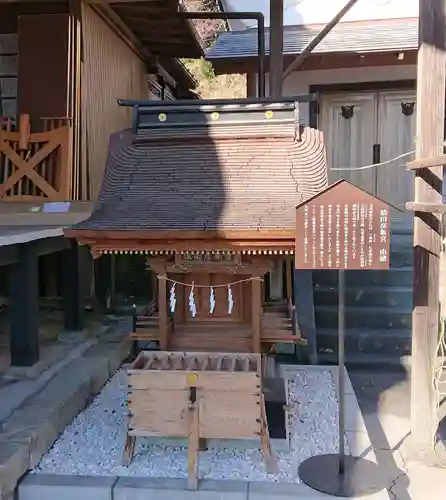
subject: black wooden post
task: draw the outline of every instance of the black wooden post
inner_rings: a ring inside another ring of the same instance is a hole
[[[317,364],[318,362],[314,307],[313,290],[313,279],[311,270],[294,270],[294,301],[299,327],[308,342],[308,353],[310,364]]]
[[[18,262],[9,266],[8,281],[10,307],[10,346],[11,366],[31,366],[39,362],[39,323],[38,319],[39,305],[38,266],[38,257],[31,244],[22,244],[19,248],[19,255]]]
[[[95,265],[95,287],[96,299],[98,304],[103,312],[107,312],[107,299],[110,292],[111,262],[111,254],[103,255],[94,261]]]
[[[70,244],[69,248],[61,252],[61,269],[62,287],[64,310],[64,329],[68,332],[73,332],[82,330],[84,326],[84,310],[82,298],[82,290],[80,278],[79,249],[77,243],[73,240]]]

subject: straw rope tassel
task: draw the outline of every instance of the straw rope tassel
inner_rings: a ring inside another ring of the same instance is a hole
[[[176,294],[175,289],[176,283],[173,283],[170,290],[170,309],[171,313],[173,313],[175,312],[176,302]]]
[[[210,313],[213,314],[215,309],[215,304],[216,306],[215,299],[214,288],[212,287],[211,286],[210,293]]]
[[[196,312],[197,312],[194,294],[194,285],[192,282],[192,286],[191,291],[189,297],[189,309],[191,313],[192,317],[196,318]]]
[[[233,300],[233,296],[232,292],[231,285],[228,285],[228,314],[231,315],[232,313],[233,308],[234,304]]]

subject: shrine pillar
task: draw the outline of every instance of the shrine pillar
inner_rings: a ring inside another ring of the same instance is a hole
[[[167,275],[161,275],[163,276],[158,275],[158,312],[159,322],[160,344],[160,350],[167,350],[169,342],[168,320],[167,303]]]
[[[270,272],[270,300],[279,300],[283,299],[283,264],[282,260],[281,260],[274,263],[274,267]]]
[[[254,353],[261,353],[261,326],[262,304],[262,278],[259,276],[252,276],[251,285],[252,289],[251,293],[252,297],[252,351]]]

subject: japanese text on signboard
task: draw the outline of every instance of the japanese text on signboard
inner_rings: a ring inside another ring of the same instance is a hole
[[[327,192],[297,208],[296,257],[296,267],[304,269],[385,269],[389,266],[390,207],[383,202],[347,183],[346,192],[349,196],[329,196]],[[358,191],[362,196],[354,196]]]

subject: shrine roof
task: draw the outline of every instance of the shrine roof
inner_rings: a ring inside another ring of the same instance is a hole
[[[170,105],[165,107],[161,104],[134,109],[134,128],[117,133],[111,137],[107,164],[99,198],[90,217],[72,228],[75,230],[118,231],[137,231],[258,230],[293,229],[295,225],[295,206],[327,186],[327,172],[324,146],[321,131],[300,127],[298,119],[298,104],[290,102],[247,106],[207,106],[202,104]]]

